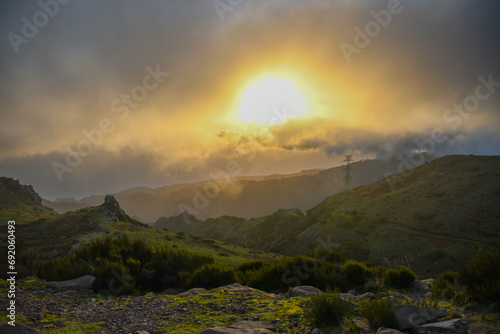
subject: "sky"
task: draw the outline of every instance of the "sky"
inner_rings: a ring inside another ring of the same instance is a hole
[[[30,1],[4,0],[0,6],[0,174],[32,185],[45,198],[76,197],[113,192],[136,186],[158,187],[162,185],[200,181],[225,172],[235,176],[289,173],[315,168],[326,168],[342,164],[346,153],[355,159],[377,158],[384,159],[421,152],[437,156],[452,154],[500,155],[500,19],[500,3],[495,0],[381,0],[274,0],[133,1],[129,0],[50,0]]]

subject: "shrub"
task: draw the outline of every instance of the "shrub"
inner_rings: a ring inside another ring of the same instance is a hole
[[[343,271],[346,278],[349,283],[357,285],[362,285],[372,278],[374,274],[370,270],[365,264],[352,260],[348,260],[343,267]]]
[[[450,299],[454,297],[456,292],[458,289],[457,285],[457,281],[459,274],[451,271],[447,271],[436,278],[436,284],[432,288],[432,297],[435,299],[443,298],[446,299]]]
[[[296,256],[296,257],[285,259],[262,266],[259,270],[247,272],[246,284],[257,289],[272,292],[277,291],[286,292],[291,287],[299,285],[315,285],[314,276],[314,272],[318,270],[322,263],[319,261],[310,257]]]
[[[315,325],[320,327],[331,326],[337,326],[343,323],[344,317],[352,311],[349,303],[341,299],[338,293],[333,294],[333,293],[328,292],[321,295],[312,296],[310,301],[306,305],[304,312],[305,316]]]
[[[468,292],[473,299],[480,302],[498,302],[500,299],[500,258],[499,254],[490,252],[482,253],[480,248],[469,264],[460,268],[459,271],[458,282],[466,286]]]
[[[184,286],[185,288],[196,287],[202,287],[206,289],[211,289],[236,282],[234,271],[230,268],[225,266],[214,264],[207,264],[194,271],[192,275],[188,279],[185,275],[183,278],[185,279]]]
[[[384,277],[386,282],[388,285],[396,288],[400,288],[404,289],[409,287],[410,283],[416,279],[415,273],[408,268],[404,266],[400,266],[396,269],[388,269],[385,273]]]
[[[251,260],[253,261],[248,261],[241,263],[237,266],[237,270],[238,270],[244,273],[248,271],[253,271],[258,270],[264,266],[267,263],[261,260]]]
[[[333,290],[346,291],[350,289],[351,285],[346,278],[343,272],[342,265],[334,263],[323,262],[314,273],[314,283],[313,285],[324,291],[331,289]]]
[[[371,330],[376,331],[379,327],[395,328],[396,324],[396,320],[395,317],[391,311],[392,307],[391,299],[387,298],[383,298],[378,300],[364,300],[360,302],[360,306],[359,308],[362,315],[368,320]]]
[[[113,295],[133,295],[137,294],[134,281],[127,267],[120,263],[109,261],[111,260],[103,260],[95,269],[94,274],[97,279],[97,291],[102,294]]]

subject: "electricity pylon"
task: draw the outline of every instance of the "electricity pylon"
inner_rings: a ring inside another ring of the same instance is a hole
[[[349,195],[351,187],[351,177],[352,179],[351,172],[352,168],[350,164],[353,160],[352,159],[352,155],[345,155],[345,158],[347,158],[343,161],[346,162],[346,166],[344,167],[345,173],[345,178],[344,176],[345,183],[345,187],[344,191],[345,195],[344,210],[345,213],[349,213],[351,212],[350,201]]]

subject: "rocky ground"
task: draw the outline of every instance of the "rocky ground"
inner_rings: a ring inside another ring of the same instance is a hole
[[[167,294],[150,294],[134,297],[112,297],[95,294],[89,290],[70,286],[59,287],[35,280],[29,280],[18,283],[16,297],[16,324],[23,324],[45,333],[135,333],[140,334],[169,333],[238,334],[295,333],[340,333],[343,329],[317,329],[304,316],[303,312],[310,295],[317,292],[316,288],[308,287],[295,288],[285,295],[268,293],[235,284],[208,291],[204,289],[194,289],[177,295]],[[425,288],[421,291],[401,293],[390,293],[386,297],[401,305],[395,310],[402,331],[421,334],[444,333],[500,333],[500,328],[481,323],[487,321],[499,321],[500,317],[483,312],[478,309],[459,309],[443,302],[430,305],[428,292]],[[343,299],[356,303],[363,299],[376,298],[374,294],[358,294],[352,291],[341,295]],[[370,333],[366,320],[359,318],[353,319],[355,326],[354,332]],[[3,310],[1,322],[6,322],[7,299],[3,297],[0,301],[0,309]],[[16,331],[4,324],[0,324],[0,333],[29,333],[25,331]],[[6,295],[6,282],[2,281],[2,295]],[[396,333],[383,329],[377,331],[385,334]]]

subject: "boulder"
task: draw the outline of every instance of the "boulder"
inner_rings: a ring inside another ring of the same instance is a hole
[[[499,334],[500,332],[500,328],[489,324],[481,323],[478,322],[471,325],[468,332],[470,334]]]
[[[93,290],[95,287],[97,283],[97,278],[93,276],[89,275],[87,275],[74,279],[63,281],[50,282],[48,286],[54,288],[62,289],[65,288],[76,288],[89,289]]]
[[[304,296],[322,295],[323,293],[321,290],[315,287],[311,286],[299,286],[292,288],[288,291],[287,296],[287,297]]]
[[[430,287],[429,286],[426,282],[419,280],[415,280],[410,283],[410,288],[415,292],[420,294],[424,294],[430,291]]]
[[[358,329],[358,332],[361,334],[368,334],[372,332],[369,325],[366,321],[357,319],[354,319],[353,322]]]
[[[242,321],[233,324],[226,327],[216,327],[208,329],[203,330],[200,334],[271,334],[276,332],[276,328],[270,323],[266,321]]]
[[[177,296],[181,297],[185,297],[202,293],[207,292],[207,290],[203,288],[193,288],[191,289],[186,291],[178,294]]]
[[[7,334],[44,334],[44,332],[40,331],[24,325],[20,324],[15,324],[15,326],[12,326],[6,323],[0,323],[0,333]]]
[[[350,293],[340,293],[339,295],[341,300],[342,299],[344,301],[350,302],[354,301],[356,297]]]
[[[417,326],[428,323],[433,322],[449,314],[446,311],[437,309],[429,308],[421,308],[411,305],[397,305],[392,307],[391,311],[395,316],[397,325],[397,329],[402,330],[412,329]]]
[[[371,292],[367,292],[365,293],[358,297],[358,298],[368,300],[374,299],[377,296],[373,293]]]

